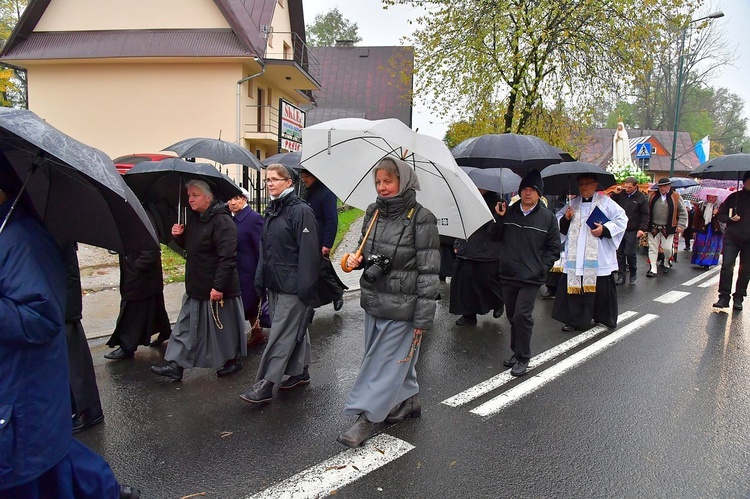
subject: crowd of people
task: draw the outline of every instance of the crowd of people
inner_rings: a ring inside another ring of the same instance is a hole
[[[566,332],[589,329],[595,322],[615,329],[618,315],[617,287],[638,280],[637,250],[644,239],[648,245],[648,277],[670,272],[676,240],[690,222],[694,235],[691,264],[710,269],[723,253],[717,307],[741,310],[750,275],[750,174],[744,174],[744,187],[721,202],[712,194],[689,209],[666,178],[657,182],[657,190],[644,196],[633,177],[611,196],[599,191],[597,174],[583,173],[576,179],[579,194],[547,206],[540,172],[531,170],[520,182],[517,201],[510,204],[497,193],[479,190],[494,218],[468,238],[453,243],[454,267],[447,272],[435,215],[416,201],[420,182],[414,170],[397,158],[385,157],[374,167],[372,180],[377,194],[363,219],[360,255],[348,254],[346,267],[362,271],[360,305],[365,313],[363,362],[343,407],[356,420],[337,440],[347,447],[358,447],[371,436],[377,423],[391,424],[422,415],[416,368],[423,335],[433,327],[440,280],[451,274],[450,312],[458,315],[458,326],[472,326],[481,314],[505,315],[511,326],[511,356],[502,362],[514,377],[526,375],[533,355],[531,344],[534,304],[544,284],[554,302],[552,314]],[[265,344],[254,384],[238,396],[252,405],[271,402],[275,388],[286,391],[310,383],[311,342],[308,328],[316,308],[332,303],[336,311],[342,308],[344,287],[329,259],[338,223],[335,196],[312,173],[302,170],[305,200],[297,194],[298,171],[279,164],[268,166],[265,181],[271,202],[262,216],[248,206],[246,194],[221,203],[205,181],[187,182],[188,217],[172,227],[172,238],[186,253],[185,292],[176,322],[171,329],[165,309],[159,251],[144,251],[120,256],[122,307],[105,358],[118,361],[132,359],[138,346],[167,344],[163,365],[152,365],[153,373],[179,381],[187,367],[213,368],[220,378],[240,371],[249,346]],[[29,377],[22,368],[0,381],[3,397],[13,404],[0,406],[0,430],[12,420],[9,407],[55,421],[57,440],[51,442],[33,428],[9,441],[7,431],[1,434],[0,498],[43,487],[76,487],[76,467],[89,466],[96,470],[98,497],[138,497],[136,489],[119,485],[102,458],[70,438],[72,434],[104,420],[90,356],[81,325],[80,281],[74,243],[54,242],[41,226],[21,209],[0,245],[1,361],[38,368],[40,356],[49,359],[39,377]],[[8,174],[0,176],[0,214],[7,212],[16,186]],[[11,448],[18,443],[39,449],[37,459],[21,462]],[[58,253],[51,272],[36,260],[49,257],[48,245]],[[50,376],[54,366],[70,366],[67,376]],[[739,276],[732,293],[733,265],[739,256]]]

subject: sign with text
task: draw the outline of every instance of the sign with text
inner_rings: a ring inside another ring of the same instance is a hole
[[[288,102],[283,99],[279,99],[279,152],[297,152],[301,150],[301,130],[305,125],[305,112],[301,109]]]

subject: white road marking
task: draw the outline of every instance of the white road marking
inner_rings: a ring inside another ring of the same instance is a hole
[[[248,499],[279,499],[283,498],[294,499],[315,498],[327,496],[333,491],[341,488],[363,477],[369,473],[400,457],[415,448],[412,444],[386,434],[382,433],[370,439],[361,447],[347,450],[264,490],[258,493],[248,497]]]
[[[516,378],[510,375],[510,371],[506,370],[499,374],[468,389],[443,401],[443,404],[453,407],[458,407],[467,403],[496,389]],[[532,357],[529,364],[528,369],[531,370],[575,348],[579,345],[600,334],[609,330],[606,326],[598,325],[538,355]],[[626,311],[618,316],[618,324],[627,320],[637,315],[637,312],[631,311]]]
[[[470,411],[472,413],[487,418],[496,414],[501,410],[540,388],[551,381],[600,352],[611,346],[625,337],[659,317],[648,313],[629,324],[565,359],[529,379]]]
[[[663,303],[668,304],[672,304],[691,294],[687,292],[673,290],[666,293],[654,299],[654,301]]]
[[[718,283],[720,279],[720,275],[718,274],[714,276],[714,277],[707,281],[699,285],[698,287],[704,288],[711,287],[718,284]],[[733,281],[735,280],[733,275]]]
[[[716,275],[720,271],[720,267],[717,267],[711,270],[706,271],[699,275],[683,283],[682,282],[682,286],[691,286],[703,280]]]

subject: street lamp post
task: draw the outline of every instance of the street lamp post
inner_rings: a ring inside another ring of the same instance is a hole
[[[686,35],[687,31],[691,24],[704,20],[720,18],[725,15],[721,10],[696,19],[692,19],[682,31],[679,55],[677,82],[675,109],[675,118],[673,128],[673,139],[670,163],[670,168],[669,177],[674,177],[674,170],[676,150],[676,146],[680,112],[682,82],[683,78],[684,54],[684,48]]]

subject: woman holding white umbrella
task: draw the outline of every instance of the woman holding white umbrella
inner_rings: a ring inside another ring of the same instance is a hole
[[[365,312],[365,351],[360,370],[347,399],[344,413],[359,416],[353,426],[339,435],[338,441],[347,447],[357,447],[372,435],[372,423],[394,423],[421,415],[421,405],[415,367],[419,353],[419,344],[425,331],[432,328],[436,306],[435,299],[439,284],[439,239],[435,216],[415,200],[419,182],[413,170],[405,162],[387,156],[378,162],[374,172],[377,200],[368,207],[363,224],[363,238],[372,223],[372,230],[360,256],[348,255],[347,268],[363,268],[360,303]]]

